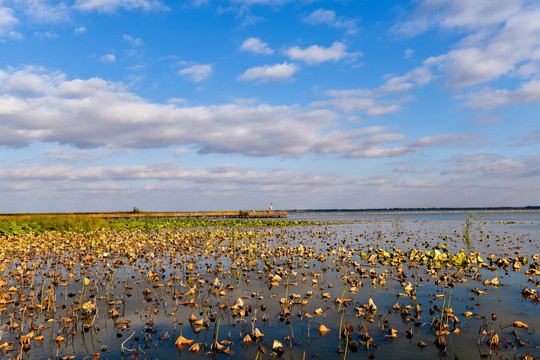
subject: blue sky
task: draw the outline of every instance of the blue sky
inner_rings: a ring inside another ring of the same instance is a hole
[[[65,0],[0,0],[0,212],[95,211],[130,210],[186,210],[263,209],[272,201],[276,209],[418,207],[524,206],[540,204],[540,2],[524,0],[417,0],[411,1],[305,0]]]

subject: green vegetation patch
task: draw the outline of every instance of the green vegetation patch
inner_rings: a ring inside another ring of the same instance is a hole
[[[137,230],[146,231],[172,229],[226,227],[253,228],[281,227],[319,225],[322,223],[311,221],[275,219],[228,219],[224,220],[212,219],[173,219],[169,218],[107,219],[82,215],[37,215],[33,216],[25,215],[23,216],[13,216],[0,220],[0,235],[17,235],[27,233],[42,233],[50,231],[83,233],[102,230],[115,231],[133,231]]]

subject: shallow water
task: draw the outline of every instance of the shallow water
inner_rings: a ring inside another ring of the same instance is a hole
[[[94,287],[91,298],[82,297],[80,281],[58,288],[55,294],[57,314],[41,333],[46,337],[42,343],[32,341],[30,349],[22,354],[22,359],[45,359],[71,356],[80,359],[98,354],[100,359],[197,359],[201,358],[261,359],[280,356],[271,353],[274,340],[283,342],[283,359],[355,358],[430,359],[438,358],[473,359],[491,358],[514,359],[526,354],[540,359],[540,310],[535,302],[522,297],[522,288],[536,289],[537,276],[528,276],[524,273],[534,261],[531,256],[540,252],[540,212],[476,214],[471,229],[470,251],[477,251],[486,262],[492,252],[495,258],[527,257],[529,262],[518,272],[511,268],[478,269],[479,277],[471,278],[475,271],[471,269],[458,275],[466,282],[456,282],[453,288],[438,282],[441,275],[453,276],[455,269],[439,269],[431,274],[427,265],[413,266],[409,263],[401,264],[404,282],[413,284],[416,297],[409,296],[397,278],[397,268],[383,262],[370,262],[360,253],[375,254],[377,249],[392,251],[431,250],[443,244],[453,255],[466,247],[462,239],[466,213],[377,214],[354,213],[294,213],[290,219],[333,220],[337,223],[315,226],[253,231],[250,241],[260,248],[263,242],[276,252],[263,251],[249,261],[241,260],[242,251],[235,251],[236,257],[222,255],[204,256],[200,253],[170,255],[160,252],[139,258],[137,262],[122,265],[104,275],[106,268],[90,267],[75,271],[57,268],[58,272],[74,271],[76,278],[91,277]],[[73,309],[73,299],[94,300],[98,308],[90,327],[74,326],[62,322],[62,306]],[[440,317],[440,311],[429,312],[435,308],[451,307],[459,320],[455,325],[448,321],[450,334],[445,337],[446,348],[434,346],[435,337],[431,322]],[[13,303],[0,312],[1,343],[7,342],[16,346],[20,340],[20,332],[11,330],[10,313],[16,310]],[[178,351],[173,344],[180,334],[202,346],[197,355],[186,349]],[[378,308],[372,319],[355,316],[355,309],[367,304],[370,296]],[[402,316],[391,308],[396,302],[402,307],[419,305],[422,310],[419,318],[413,319],[414,310]],[[354,330],[349,339],[358,343],[358,350],[354,353],[340,330],[347,322]],[[292,293],[308,303],[285,306],[291,313],[284,315],[280,299],[285,298],[290,302]],[[240,341],[256,327],[265,336],[247,345]],[[298,255],[300,244],[305,249],[312,248],[315,254],[324,254],[327,260]],[[215,335],[230,353],[216,353],[210,348]],[[244,302],[245,316],[236,315],[230,308],[240,297]],[[369,347],[359,337],[364,324],[374,341]],[[490,347],[486,341],[495,330],[501,341],[498,347]],[[191,313],[206,325],[201,330],[187,321]],[[344,276],[363,284],[354,294],[351,284],[345,285]],[[279,286],[271,287],[267,278],[282,273]],[[526,330],[512,327],[514,321],[526,322],[530,327]],[[148,281],[148,269],[158,273],[159,281]],[[17,350],[1,351],[2,358],[12,359]],[[191,283],[199,283],[194,296],[186,295]],[[500,279],[500,286],[483,285],[483,280]],[[5,269],[3,276],[14,271],[21,264],[13,263]],[[331,330],[322,337],[318,332],[319,323]],[[117,319],[107,315],[114,306],[120,312]],[[350,262],[358,263],[366,272],[363,277]],[[340,297],[351,298],[340,306],[333,301]],[[49,278],[44,276],[35,280],[48,285]],[[65,339],[60,345],[53,341],[61,334]],[[397,329],[397,338],[390,337],[390,329]],[[189,259],[193,259],[193,270],[187,268]],[[410,328],[414,332],[411,339],[405,335]],[[68,250],[61,255],[67,259],[71,256]],[[321,315],[314,315],[319,307],[323,311]],[[422,348],[417,345],[421,340],[427,345]],[[184,296],[174,298],[175,290]],[[473,289],[486,293],[479,296]],[[262,353],[260,345],[266,349],[267,354]],[[463,316],[470,310],[472,317]]]

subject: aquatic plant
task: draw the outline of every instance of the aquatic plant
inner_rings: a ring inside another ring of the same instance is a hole
[[[500,351],[504,353],[506,340],[514,330],[525,344],[516,350],[516,357],[529,353],[536,356],[535,313],[537,278],[540,274],[540,256],[527,253],[510,254],[504,245],[490,247],[494,254],[484,258],[479,251],[467,253],[459,248],[461,238],[447,239],[443,245],[420,240],[411,242],[411,249],[405,251],[379,227],[368,233],[360,226],[361,235],[339,232],[341,225],[324,225],[308,227],[220,227],[213,221],[214,226],[167,229],[110,231],[25,233],[0,237],[0,356],[27,353],[36,359],[44,349],[61,359],[67,356],[85,357],[107,352],[112,359],[114,351],[141,358],[176,356],[172,350],[189,359],[205,354],[214,358],[266,358],[271,356],[291,358],[329,356],[337,351],[344,360],[349,352],[363,351],[369,356],[417,337],[412,346],[423,343],[427,354],[456,352],[451,345],[452,336],[467,337],[467,329],[480,330],[484,320],[497,310],[499,316],[485,331],[497,330]],[[515,318],[486,303],[499,287],[512,289],[534,315]],[[519,284],[532,283],[524,289],[517,291],[509,277]],[[315,324],[318,330],[315,336],[309,331]],[[465,321],[458,322],[462,313]],[[76,354],[75,348],[85,349]]]

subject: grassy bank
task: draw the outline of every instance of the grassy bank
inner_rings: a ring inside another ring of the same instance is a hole
[[[315,225],[319,223],[308,221],[300,221],[277,219],[231,219],[223,220],[201,219],[151,219],[104,219],[96,217],[91,217],[83,215],[51,215],[41,214],[39,215],[14,215],[7,218],[0,219],[0,236],[11,235],[17,235],[27,233],[41,233],[50,231],[82,233],[101,230],[108,231],[135,230],[149,231],[163,229],[178,229],[200,227],[206,228],[211,227],[280,227],[304,225]]]

